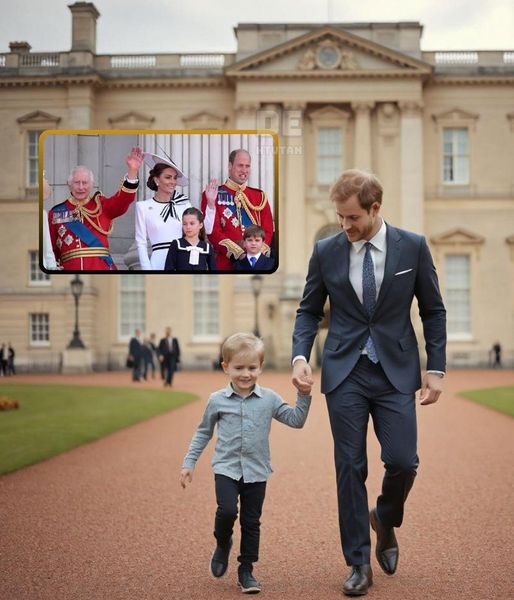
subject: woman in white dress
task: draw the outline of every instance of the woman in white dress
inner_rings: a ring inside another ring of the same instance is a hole
[[[146,186],[154,192],[152,197],[146,200],[137,202],[135,208],[135,236],[141,270],[164,270],[165,261],[171,242],[182,236],[182,214],[184,210],[192,206],[188,198],[176,190],[177,185],[184,186],[188,184],[188,179],[180,169],[171,160],[149,153],[144,153],[144,161],[152,167]],[[147,239],[151,242],[152,250],[149,258]]]

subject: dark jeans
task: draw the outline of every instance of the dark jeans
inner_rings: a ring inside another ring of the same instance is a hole
[[[367,492],[365,485],[368,471],[367,466],[366,438],[369,414],[372,418],[375,432],[381,446],[381,456],[385,469],[381,495],[377,498],[377,513],[382,524],[387,527],[399,527],[403,521],[404,503],[413,484],[419,462],[416,451],[417,435],[414,394],[402,394],[391,385],[381,367],[363,356],[343,383],[326,397],[334,443],[340,530],[343,553],[348,565],[370,564],[370,536]]]
[[[223,547],[228,544],[233,532],[233,527],[238,514],[238,496],[240,500],[240,517],[241,537],[240,554],[237,559],[241,564],[248,565],[258,561],[260,533],[260,521],[266,488],[266,482],[246,483],[241,479],[237,481],[223,475],[215,474],[215,488],[218,507],[216,512],[214,534],[219,545]]]

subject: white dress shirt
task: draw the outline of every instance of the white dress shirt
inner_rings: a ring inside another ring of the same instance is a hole
[[[368,241],[372,244],[371,255],[374,267],[377,298],[384,277],[385,263],[387,250],[386,239],[386,224],[382,219],[382,224],[378,232]],[[360,240],[351,243],[350,253],[349,276],[350,281],[361,303],[363,302],[362,277],[363,265],[365,251],[365,245],[368,240]]]

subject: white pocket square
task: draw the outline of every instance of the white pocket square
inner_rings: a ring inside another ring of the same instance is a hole
[[[409,269],[395,273],[394,276],[402,275],[411,271],[412,271],[412,267],[411,269]]]

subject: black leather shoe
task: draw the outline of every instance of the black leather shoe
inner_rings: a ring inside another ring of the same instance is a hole
[[[343,593],[348,596],[357,596],[366,595],[370,586],[372,585],[373,581],[372,570],[370,564],[360,565],[352,566],[350,574],[343,586]]]
[[[376,533],[377,537],[376,550],[376,557],[379,564],[383,571],[389,575],[393,575],[397,568],[399,557],[399,548],[393,528],[384,527],[380,521],[377,514],[376,507],[370,511],[370,523],[372,528]]]
[[[217,545],[217,546],[212,556],[210,564],[210,571],[212,575],[217,578],[221,577],[225,574],[228,567],[228,563],[230,551],[232,547],[232,537],[227,546],[223,546]]]
[[[259,593],[261,590],[261,586],[259,582],[254,578],[250,569],[246,568],[239,568],[238,573],[238,585],[240,588],[242,593],[253,594]]]

